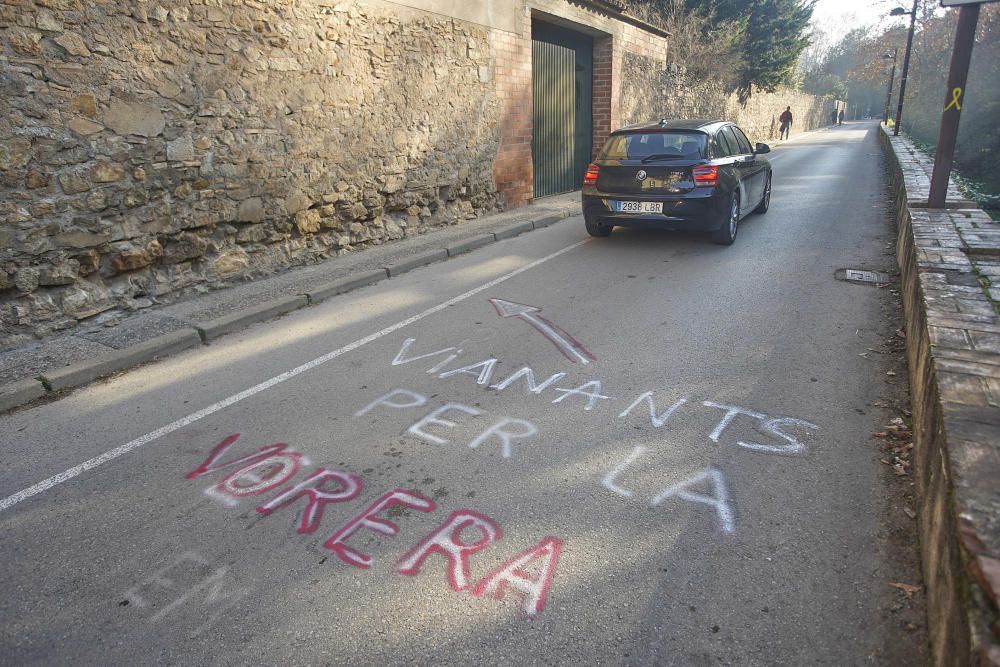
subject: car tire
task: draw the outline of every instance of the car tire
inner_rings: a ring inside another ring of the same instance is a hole
[[[734,192],[731,198],[728,209],[728,214],[722,226],[713,233],[713,240],[716,244],[725,245],[732,245],[737,235],[739,222],[740,210],[740,203],[738,194]]]
[[[601,223],[599,220],[589,215],[585,215],[585,226],[589,235],[593,237],[607,237],[611,234],[612,226]]]
[[[753,212],[759,214],[764,214],[768,211],[771,196],[772,178],[771,174],[768,174],[763,197],[758,205]]]

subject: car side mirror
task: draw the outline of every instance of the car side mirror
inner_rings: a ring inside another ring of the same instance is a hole
[[[771,149],[767,144],[761,143],[757,143],[754,153],[759,154],[764,154],[769,153]]]

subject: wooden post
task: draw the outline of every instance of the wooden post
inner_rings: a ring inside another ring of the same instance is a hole
[[[944,208],[950,174],[953,162],[959,124],[980,7],[979,3],[962,5],[959,11],[959,17],[939,133],[935,154],[935,159],[928,203],[928,208]]]

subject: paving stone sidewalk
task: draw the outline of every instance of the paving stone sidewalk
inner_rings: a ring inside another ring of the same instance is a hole
[[[334,295],[383,280],[395,278],[410,270],[551,224],[580,213],[579,192],[541,199],[529,206],[451,226],[443,226],[412,237],[375,246],[265,278],[239,283],[133,313],[111,313],[79,324],[75,329],[0,351],[0,413],[90,381],[201,344],[225,334],[322,301]]]

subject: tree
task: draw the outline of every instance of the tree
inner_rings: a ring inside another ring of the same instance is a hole
[[[790,81],[800,56],[810,43],[809,26],[815,0],[686,0],[686,8],[709,16],[713,25],[725,25],[735,30],[734,43],[741,56],[736,84],[736,90],[742,103],[749,99],[755,87],[767,91],[773,91],[780,85]]]
[[[961,175],[977,182],[979,189],[974,195],[985,205],[995,207],[1000,203],[1000,171],[995,168],[996,155],[1000,155],[1000,125],[996,121],[1000,111],[1000,4],[984,4],[981,11],[955,154],[955,167]],[[881,56],[897,48],[901,67],[907,30],[901,23],[877,30],[868,28],[853,30],[830,48],[823,59],[813,58],[811,68],[805,72],[804,88],[815,94],[830,94],[841,80],[847,90],[847,98],[864,112],[880,115],[885,105],[890,62]],[[924,0],[919,4],[905,99],[901,132],[930,149],[937,140],[957,19],[957,10],[939,11],[935,2]],[[894,115],[900,72],[898,68],[890,115]]]
[[[846,82],[837,75],[819,69],[808,72],[804,75],[802,88],[807,92],[820,96],[843,100],[848,99],[853,99],[848,86]]]

